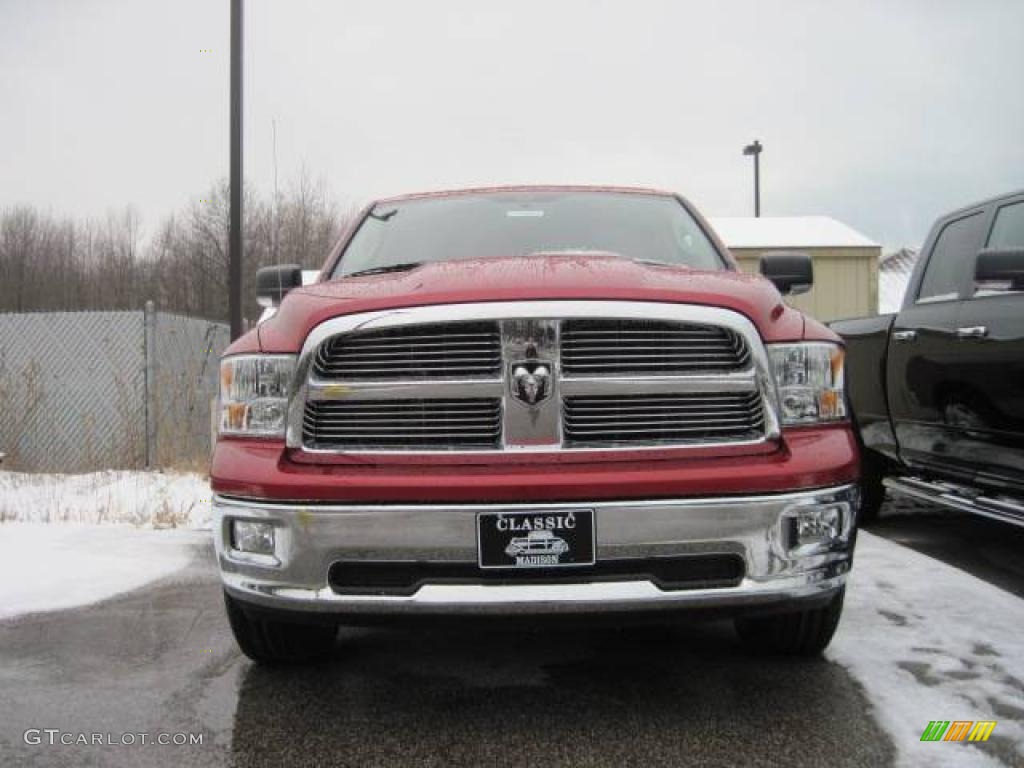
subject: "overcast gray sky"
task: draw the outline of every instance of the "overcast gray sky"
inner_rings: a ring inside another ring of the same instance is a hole
[[[1018,0],[847,2],[592,0],[339,0],[335,2],[248,0],[246,14],[246,180],[267,192],[272,186],[272,120],[277,120],[279,176],[285,181],[303,165],[326,182],[344,206],[380,195],[453,186],[530,182],[592,182],[662,186],[685,193],[709,215],[745,215],[751,211],[752,168],[740,149],[756,136],[764,143],[762,193],[764,215],[831,214],[889,246],[919,244],[934,216],[977,199],[1024,186],[1024,3]],[[228,170],[228,0],[103,1],[0,0],[0,205],[28,202],[60,214],[93,215],[133,203],[151,231],[163,215],[200,196]]]

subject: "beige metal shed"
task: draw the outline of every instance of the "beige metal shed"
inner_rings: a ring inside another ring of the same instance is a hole
[[[789,303],[822,321],[848,317],[877,314],[878,304],[878,267],[881,251],[880,245],[843,223],[826,216],[800,217],[722,217],[710,219],[710,223],[733,254],[743,271],[757,273],[760,255],[780,251],[799,251],[808,253],[814,260],[815,286],[806,294],[786,298]]]

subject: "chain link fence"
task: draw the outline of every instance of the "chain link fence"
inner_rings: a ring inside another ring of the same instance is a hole
[[[205,466],[210,453],[211,403],[217,392],[218,359],[229,340],[229,330],[224,324],[153,311],[150,304],[145,311],[0,313],[0,453],[6,454],[3,468],[30,471],[78,472],[104,468],[135,468],[147,466]]]

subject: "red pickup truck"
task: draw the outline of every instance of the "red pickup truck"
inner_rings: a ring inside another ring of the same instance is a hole
[[[799,253],[763,257],[760,275],[744,275],[696,209],[677,195],[652,190],[578,187],[519,187],[435,193],[382,200],[368,206],[329,256],[316,282],[305,286],[297,264],[260,270],[256,293],[273,314],[229,347],[221,362],[220,433],[212,464],[216,544],[230,623],[242,651],[259,662],[311,660],[330,653],[339,625],[419,618],[604,616],[665,619],[709,613],[732,616],[742,641],[773,652],[815,656],[829,643],[838,622],[855,539],[859,470],[857,442],[846,414],[843,343],[834,332],[786,305],[781,294],[805,290],[813,280],[810,259]]]

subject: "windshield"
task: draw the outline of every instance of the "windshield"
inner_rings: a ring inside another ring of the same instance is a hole
[[[334,277],[392,266],[451,260],[561,252],[609,252],[626,258],[712,270],[725,268],[724,262],[691,215],[676,198],[649,194],[584,191],[542,191],[463,194],[378,204],[363,221],[334,272]]]

